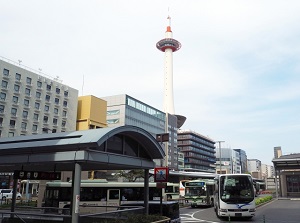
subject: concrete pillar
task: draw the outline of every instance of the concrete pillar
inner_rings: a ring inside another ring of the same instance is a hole
[[[80,193],[81,173],[81,166],[79,163],[75,163],[75,165],[73,175],[73,187],[72,204],[71,214],[72,218],[72,223],[78,223],[79,221],[79,211]]]
[[[144,171],[144,198],[145,214],[148,215],[149,213],[149,171],[150,170],[146,169]]]

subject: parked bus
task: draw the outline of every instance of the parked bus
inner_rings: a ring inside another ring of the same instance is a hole
[[[185,183],[185,197],[186,203],[190,203],[190,204],[192,208],[200,206],[213,206],[214,204],[214,197],[215,181],[212,179],[200,179],[196,180],[193,180]]]
[[[252,177],[248,174],[221,174],[215,178],[214,207],[217,216],[221,218],[222,217],[239,217],[252,218],[255,214],[256,209],[255,204],[255,196]]]
[[[95,206],[119,206],[123,204],[130,203],[133,201],[144,201],[144,182],[109,182],[105,180],[81,180],[80,197],[80,213],[87,213],[102,212],[104,209]],[[54,182],[47,182],[45,191],[44,204],[45,207],[52,207],[49,210],[57,211],[57,209],[70,208],[70,203],[72,195],[72,183],[70,182],[52,181]],[[168,183],[166,188],[162,189],[162,196],[172,198],[172,199],[179,198],[179,184]],[[149,200],[160,200],[160,193],[161,189],[157,188],[157,184],[151,182],[149,185]]]

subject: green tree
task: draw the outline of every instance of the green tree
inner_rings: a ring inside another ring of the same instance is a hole
[[[144,180],[144,170],[142,169],[135,169],[133,170],[121,170],[117,171],[116,175],[114,176],[119,177],[124,177],[126,179],[130,182],[134,182],[139,178],[143,178]]]

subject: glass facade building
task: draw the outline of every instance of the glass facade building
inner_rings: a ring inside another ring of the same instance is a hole
[[[158,134],[169,132],[169,142],[162,143],[162,146],[165,150],[166,155],[166,159],[162,161],[156,161],[158,166],[167,166],[171,169],[178,170],[178,160],[177,137],[177,117],[169,114],[167,115],[163,112],[145,103],[125,94],[112,96],[100,97],[107,102],[107,123],[108,127],[120,126],[125,125],[130,125],[139,127],[144,129],[150,133],[155,137]]]
[[[215,165],[216,161],[215,152],[215,142],[211,139],[200,134],[189,130],[178,130],[177,136],[178,138],[178,147],[180,151],[184,154],[184,171],[193,171],[215,173]]]

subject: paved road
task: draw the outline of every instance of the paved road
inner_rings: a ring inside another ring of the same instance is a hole
[[[275,200],[267,204],[257,208],[256,215],[253,219],[249,220],[237,219],[231,219],[231,222],[238,223],[243,222],[254,222],[277,223],[296,223],[300,222],[300,200]],[[208,223],[212,223],[229,222],[227,219],[223,220],[218,219],[216,216],[213,208],[192,208],[188,207],[186,208],[181,208],[181,217],[182,223],[191,223],[195,222]]]

